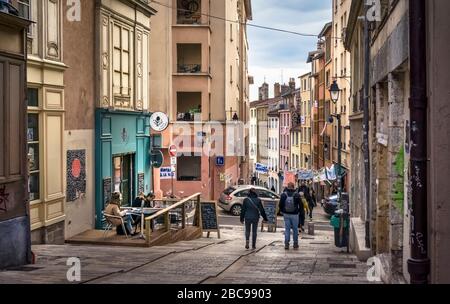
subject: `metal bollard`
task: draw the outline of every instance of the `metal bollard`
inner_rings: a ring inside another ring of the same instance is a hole
[[[314,222],[309,222],[308,225],[308,235],[313,235],[315,234],[314,227],[315,229],[314,225]]]

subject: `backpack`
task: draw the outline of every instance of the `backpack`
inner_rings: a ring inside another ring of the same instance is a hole
[[[285,211],[289,213],[292,213],[296,211],[294,200],[294,196],[288,196],[288,194],[285,203]]]

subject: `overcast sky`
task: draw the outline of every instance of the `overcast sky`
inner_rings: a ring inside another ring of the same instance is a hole
[[[310,70],[310,65],[306,64],[307,54],[316,48],[317,38],[311,37],[303,37],[295,35],[255,28],[248,26],[249,49],[249,74],[254,77],[255,83],[251,88],[250,101],[258,100],[258,88],[264,81],[265,76],[270,89],[270,97],[273,97],[273,84],[282,80],[287,84],[291,77],[296,78],[298,84],[298,77]],[[253,16],[253,24],[269,27],[279,28],[291,31],[312,34],[319,34],[325,24],[331,21],[332,13],[332,0],[252,0]]]

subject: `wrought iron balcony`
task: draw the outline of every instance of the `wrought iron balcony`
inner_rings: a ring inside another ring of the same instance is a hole
[[[177,72],[180,73],[201,73],[201,64],[178,64],[177,67]]]

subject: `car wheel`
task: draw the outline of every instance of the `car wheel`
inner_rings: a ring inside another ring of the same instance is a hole
[[[233,205],[230,211],[234,216],[240,216],[241,214],[241,209],[242,209],[241,205],[237,204]]]

